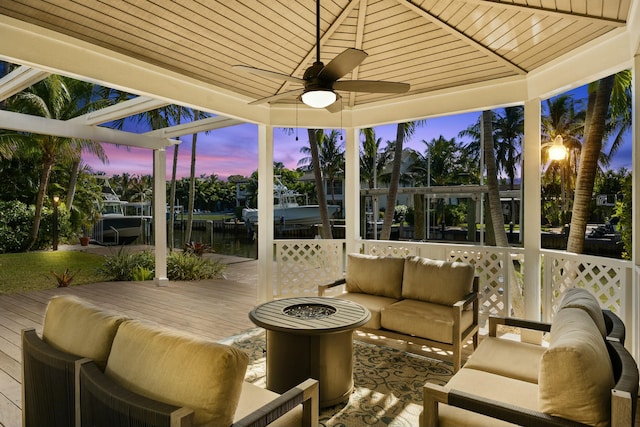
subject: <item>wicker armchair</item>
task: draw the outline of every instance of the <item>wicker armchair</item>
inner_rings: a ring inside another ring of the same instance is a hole
[[[77,298],[64,296],[53,298],[49,303],[45,314],[42,339],[33,328],[22,330],[22,411],[24,427],[40,427],[44,425],[58,427],[66,427],[74,425],[74,377],[75,361],[85,357],[92,357],[101,367],[105,365],[114,335],[124,317],[105,312],[90,304]]]
[[[309,379],[281,395],[243,381],[249,357],[237,348],[209,341],[187,333],[147,322],[127,320],[119,327],[104,372],[88,358],[76,361],[75,376],[75,388],[76,426],[106,427],[133,426],[145,427],[224,426],[303,426],[314,427],[318,425],[319,389],[317,380]]]
[[[82,359],[76,362],[76,386],[79,391],[76,395],[77,426],[108,427],[130,426],[145,427],[185,427],[193,425],[194,411],[188,408],[171,405],[137,394],[111,380],[89,359]],[[253,427],[269,425],[281,416],[302,403],[305,413],[303,426],[318,426],[318,381],[310,379],[290,390],[268,404],[263,406],[244,418],[234,423],[231,427]]]

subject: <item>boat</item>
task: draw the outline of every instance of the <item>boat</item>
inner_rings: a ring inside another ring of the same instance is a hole
[[[137,203],[133,203],[122,201],[109,184],[108,177],[100,175],[95,177],[101,181],[102,194],[101,213],[100,218],[94,226],[91,240],[95,243],[106,245],[124,245],[129,244],[137,240],[145,231],[151,220],[151,204],[147,202]]]
[[[287,188],[281,181],[279,177],[275,177],[274,190],[274,223],[283,227],[290,226],[310,226],[321,222],[319,205],[299,204],[297,199],[305,196]],[[258,209],[245,207],[242,211],[242,217],[246,224],[250,227],[258,223]],[[329,218],[333,218],[340,208],[340,205],[327,205]]]

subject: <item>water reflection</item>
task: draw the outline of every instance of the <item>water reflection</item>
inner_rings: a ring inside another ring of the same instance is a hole
[[[201,230],[193,230],[191,241],[209,244],[217,254],[229,255],[255,259],[257,259],[257,241],[254,241],[248,234],[240,233],[224,233],[215,231],[211,233]],[[174,248],[183,248],[184,244],[184,237],[185,233],[177,228],[174,233]]]

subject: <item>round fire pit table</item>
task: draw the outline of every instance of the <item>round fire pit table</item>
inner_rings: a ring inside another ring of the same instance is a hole
[[[317,297],[300,297],[275,300],[259,305],[248,314],[252,322],[266,330],[266,384],[268,389],[279,393],[283,393],[308,378],[313,378],[319,381],[320,407],[332,406],[347,401],[353,387],[353,331],[367,322],[372,315],[365,307],[352,302],[335,298]]]

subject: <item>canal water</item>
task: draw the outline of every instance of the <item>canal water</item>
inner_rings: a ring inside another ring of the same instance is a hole
[[[257,259],[257,241],[247,233],[226,233],[215,231],[208,233],[203,230],[192,230],[191,241],[195,242],[204,243],[210,245],[217,254],[237,256],[247,258]],[[177,228],[174,232],[174,248],[183,248],[184,244],[184,232]]]

